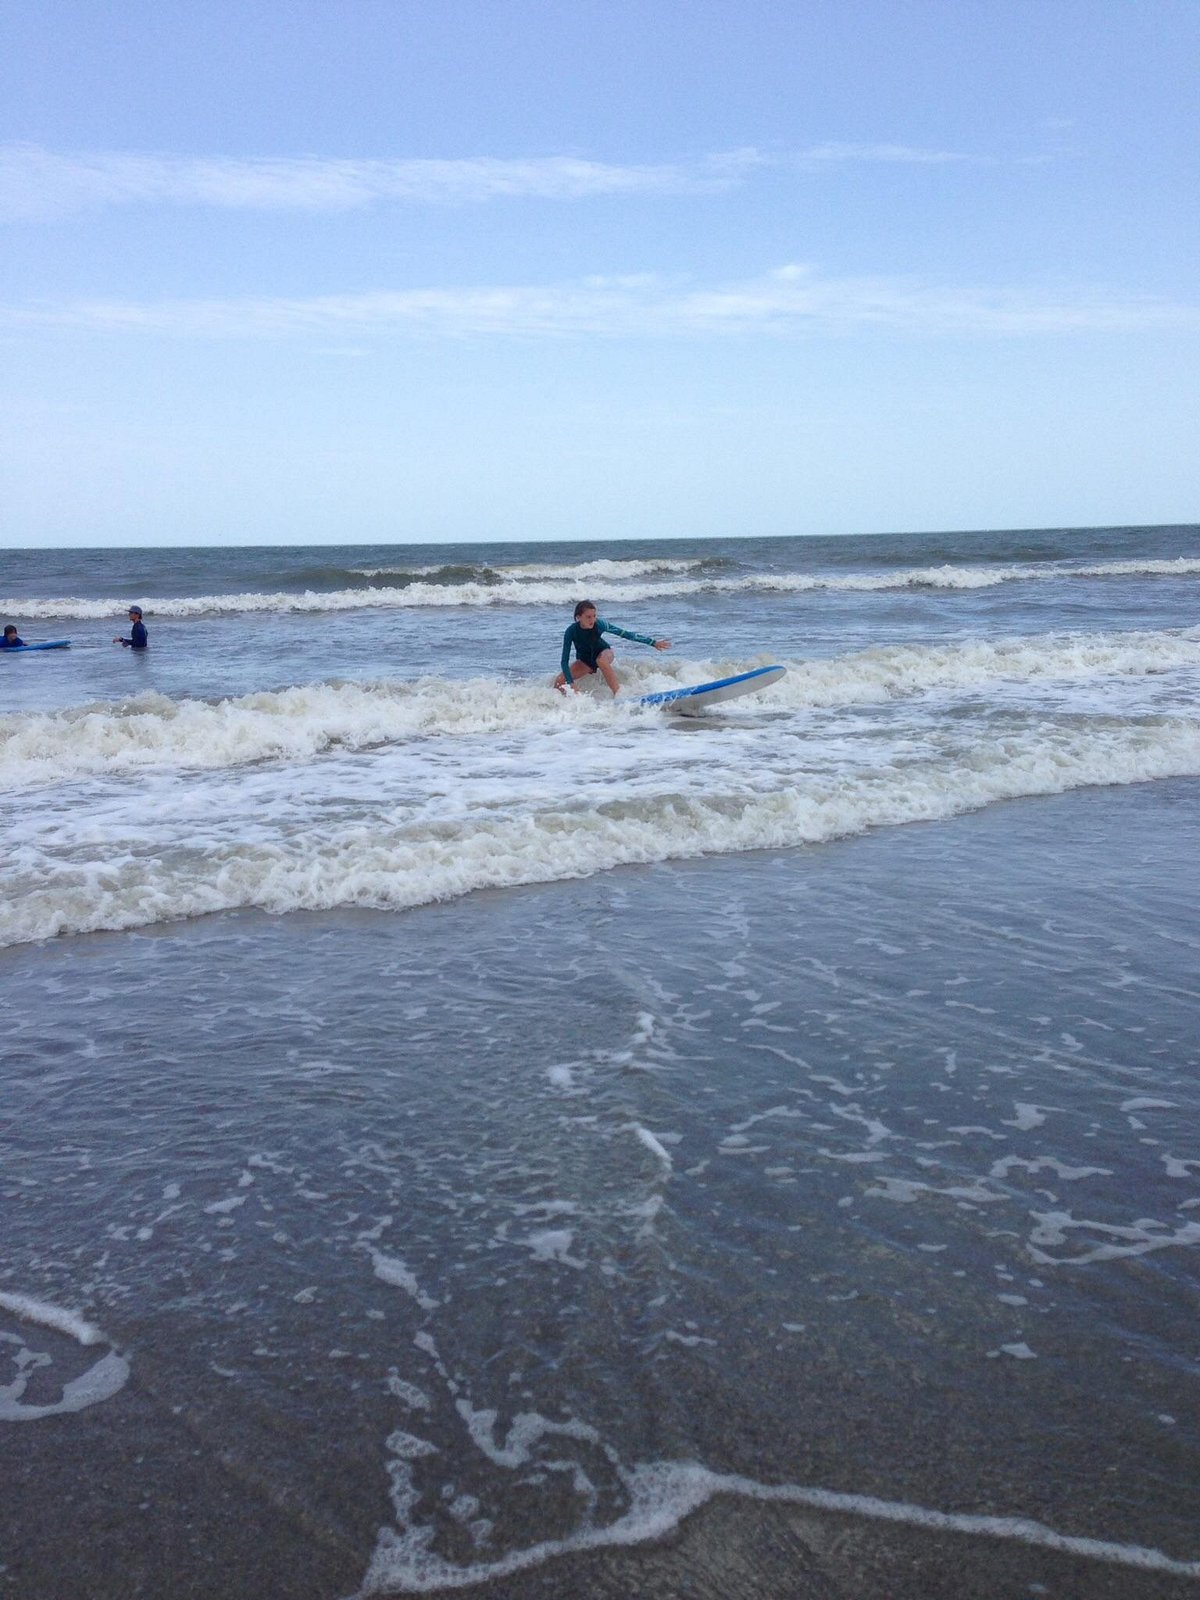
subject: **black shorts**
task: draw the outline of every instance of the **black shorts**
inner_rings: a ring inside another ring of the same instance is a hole
[[[589,668],[593,672],[598,670],[599,656],[606,652],[611,652],[613,646],[604,642],[595,652],[590,651],[582,652],[576,649],[576,659]]]

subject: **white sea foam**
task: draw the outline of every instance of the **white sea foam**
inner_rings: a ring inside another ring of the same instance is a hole
[[[675,559],[656,557],[645,559],[602,559],[573,564],[544,564],[532,562],[509,566],[500,566],[496,570],[518,580],[539,580],[564,579],[574,583],[623,582],[648,576],[703,573],[712,570],[714,563],[706,558]]]
[[[520,1241],[531,1253],[535,1260],[547,1262],[558,1262],[578,1269],[584,1267],[584,1262],[570,1253],[574,1238],[573,1229],[543,1229],[535,1232]]]
[[[1028,1131],[1044,1124],[1046,1119],[1041,1108],[1033,1104],[1022,1102],[1014,1102],[1016,1116],[1012,1119],[1002,1119],[1005,1126],[1010,1126],[1022,1131]]]
[[[127,1382],[130,1372],[129,1361],[114,1348],[103,1355],[86,1370],[64,1384],[58,1400],[41,1404],[24,1403],[22,1399],[28,1380],[24,1371],[10,1385],[0,1386],[0,1421],[23,1422],[81,1411],[114,1396]],[[6,1310],[23,1321],[51,1329],[66,1335],[85,1347],[109,1342],[101,1330],[75,1312],[20,1294],[0,1291],[0,1310]],[[34,1365],[42,1366],[40,1358]]]
[[[14,826],[0,909],[0,944],[40,939],[64,932],[127,928],[252,905],[272,912],[354,906],[401,909],[493,887],[584,877],[619,865],[818,843],[877,827],[945,819],[1001,800],[1200,773],[1200,724],[1184,718],[1043,725],[1037,720],[1007,736],[987,728],[921,757],[877,753],[860,765],[795,773],[787,763],[739,774],[736,743],[722,766],[655,765],[609,798],[561,796],[553,774],[565,755],[557,743],[523,751],[518,777],[486,773],[478,790],[457,797],[445,783],[401,804],[383,797],[367,808],[352,786],[339,812],[319,787],[312,795],[271,778],[237,798],[227,788],[216,803],[201,790],[162,791],[148,806],[121,788],[90,813],[75,802],[28,816]],[[608,747],[586,744],[594,782],[602,784],[628,772],[634,757],[620,741]],[[450,786],[467,782],[461,767],[447,774]],[[1017,1107],[1020,1120],[1041,1113]]]
[[[1037,1225],[1031,1233],[1027,1248],[1032,1259],[1044,1266],[1080,1266],[1096,1261],[1106,1261],[1139,1256],[1169,1248],[1187,1248],[1200,1244],[1200,1223],[1186,1223],[1174,1230],[1150,1219],[1129,1226],[1108,1224],[1074,1217],[1070,1212],[1032,1213]],[[1048,1249],[1069,1247],[1071,1231],[1100,1236],[1105,1242],[1097,1243],[1074,1254],[1051,1255]]]
[[[978,590],[1016,582],[1123,577],[1192,577],[1200,574],[1200,557],[1179,557],[1174,559],[1121,561],[1091,565],[1038,564],[976,565],[955,563],[867,572],[761,573],[721,575],[696,564],[601,562],[554,568],[502,569],[501,582],[471,580],[457,584],[416,580],[405,585],[359,586],[329,590],[279,590],[145,598],[146,617],[185,617],[257,613],[330,613],[350,610],[541,605],[566,606],[578,601],[581,584],[606,584],[605,593],[594,598],[602,605],[701,593],[929,590]],[[128,609],[128,597],[0,597],[0,613],[29,620],[122,618]],[[387,575],[385,568],[363,577]]]
[[[495,1433],[499,1414],[495,1409],[475,1408],[465,1399],[459,1397],[454,1404],[477,1448],[493,1463],[504,1468],[513,1469],[526,1465],[531,1459],[534,1445],[546,1437],[569,1438],[585,1443],[599,1443],[599,1437],[594,1428],[577,1420],[560,1422],[549,1419],[536,1412],[521,1412],[514,1416],[502,1444],[496,1442]]]
[[[304,760],[335,747],[359,750],[418,735],[516,732],[528,726],[563,721],[595,709],[588,697],[567,702],[540,683],[514,685],[486,679],[458,682],[426,678],[415,682],[318,683],[211,702],[146,694],[119,705],[91,704],[64,711],[0,716],[0,785],[8,789],[109,772],[114,774],[163,766],[205,770],[272,760]]]
[[[830,707],[877,703],[930,691],[972,691],[1001,682],[1026,683],[1103,680],[1120,676],[1139,677],[1200,668],[1200,629],[1020,636],[963,640],[952,644],[881,646],[823,660],[787,662],[789,675],[761,694],[762,703],[795,707]]]
[[[401,1377],[393,1367],[385,1381],[385,1386],[388,1392],[403,1402],[410,1411],[431,1412],[432,1403],[429,1397],[415,1385]]]
[[[545,681],[423,679],[408,682],[386,679],[364,682],[319,682],[211,702],[146,694],[120,704],[93,703],[63,711],[0,714],[0,790],[12,791],[89,775],[174,767],[209,770],[271,760],[303,761],[335,748],[360,750],[415,737],[519,733],[613,711],[587,694],[566,700],[549,692]],[[788,675],[746,705],[798,710],[879,704],[928,693],[969,693],[995,684],[1086,683],[1200,672],[1200,630],[1192,629],[1088,635],[1023,636],[952,644],[880,647],[823,660],[787,662]],[[621,667],[631,694],[697,683],[747,669],[745,660],[632,660]]]
[[[1032,1159],[1010,1156],[997,1161],[990,1169],[989,1176],[994,1179],[1007,1180],[1013,1170],[1022,1169],[1032,1175],[1048,1170],[1064,1181],[1075,1181],[1094,1176],[1112,1176],[1112,1169],[1087,1165],[1073,1166],[1053,1157],[1043,1156]]]
[[[536,605],[569,606],[579,599],[579,584],[554,580],[518,582],[510,579],[495,583],[474,581],[454,585],[416,581],[403,586],[366,586],[333,590],[246,592],[147,599],[144,604],[146,618],[188,618],[219,615],[336,613],[355,610],[397,610],[434,607],[479,607]],[[129,602],[120,598],[0,598],[0,613],[30,620],[122,618]],[[620,582],[605,593],[606,605],[692,592],[695,586],[684,580]]]
[[[657,1158],[668,1172],[673,1168],[673,1161],[671,1156],[658,1138],[649,1130],[640,1124],[635,1123],[631,1125],[631,1130],[639,1141]]]
[[[648,576],[692,573],[709,569],[715,564],[707,558],[676,559],[658,557],[639,559],[601,559],[575,563],[548,563],[528,562],[492,565],[490,570],[510,582],[561,580],[577,585],[589,582],[621,582]],[[447,570],[445,562],[437,566],[415,567],[390,566],[353,569],[358,575],[369,578],[405,576],[420,578],[442,573]]]
[[[33,1405],[22,1403],[18,1396],[24,1390],[21,1381],[0,1390],[0,1421],[29,1421],[81,1411],[110,1398],[123,1388],[128,1379],[130,1370],[128,1361],[115,1351],[109,1351],[81,1375],[68,1381],[63,1387],[60,1399],[52,1403]]]
[[[607,1526],[584,1525],[566,1538],[543,1541],[493,1562],[455,1566],[431,1548],[431,1529],[418,1526],[402,1531],[383,1529],[359,1593],[363,1597],[393,1593],[426,1593],[443,1588],[466,1588],[540,1565],[570,1553],[609,1547],[628,1547],[664,1538],[712,1497],[723,1494],[771,1503],[800,1506],[821,1512],[924,1529],[931,1532],[1001,1539],[1097,1562],[1190,1579],[1200,1579],[1200,1560],[1178,1560],[1157,1549],[1062,1533],[1027,1517],[942,1512],[910,1503],[798,1485],[765,1485],[739,1475],[715,1473],[695,1462],[657,1462],[622,1473],[629,1501],[625,1513]]]
[[[437,1300],[423,1291],[415,1275],[403,1260],[394,1256],[390,1256],[371,1246],[367,1246],[371,1257],[375,1276],[385,1283],[401,1289],[413,1299],[424,1310],[435,1310],[439,1304]]]
[[[1120,577],[1150,575],[1148,576],[1191,576],[1200,573],[1200,560],[1188,557],[1178,557],[1173,559],[1120,561],[1078,566],[1071,569],[1075,575],[1086,577]]]
[[[386,1442],[387,1449],[402,1460],[409,1461],[438,1454],[438,1449],[429,1441],[397,1428],[390,1434]]]
[[[23,1320],[46,1326],[69,1336],[82,1345],[88,1346],[107,1341],[100,1329],[75,1312],[40,1301],[30,1297],[10,1292],[0,1291],[0,1309],[7,1310]]]

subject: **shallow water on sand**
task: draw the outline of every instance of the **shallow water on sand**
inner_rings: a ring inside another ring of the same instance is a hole
[[[6,1065],[0,1330],[0,1438],[11,1461],[5,1594],[336,1597],[479,1584],[478,1594],[1005,1595],[1166,1596],[1196,1591],[1200,1207],[1194,905],[1200,837],[1192,779],[1034,800],[811,849],[640,868],[391,915],[359,910],[271,919],[251,911],[0,954]],[[64,1387],[115,1355],[127,1379],[62,1411]]]

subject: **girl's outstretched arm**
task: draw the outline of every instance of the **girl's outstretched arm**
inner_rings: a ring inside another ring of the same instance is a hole
[[[670,640],[658,639],[624,629],[603,619],[597,619],[597,625],[602,632],[614,634],[622,638],[652,646],[657,649],[661,650],[670,648]]]

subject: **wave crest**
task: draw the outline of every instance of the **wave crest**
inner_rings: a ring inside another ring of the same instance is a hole
[[[168,768],[207,770],[271,761],[307,761],[335,748],[356,751],[416,738],[511,734],[611,713],[607,699],[585,693],[566,701],[551,691],[547,679],[428,679],[318,682],[215,701],[173,699],[150,693],[116,705],[98,703],[56,712],[0,714],[0,785],[8,792],[91,776]],[[1070,636],[1020,636],[947,645],[878,647],[825,660],[787,661],[788,676],[743,706],[792,710],[875,704],[932,692],[967,693],[998,683],[1075,682],[1200,669],[1200,630]],[[627,711],[633,696],[732,675],[764,661],[623,660],[620,674],[631,698],[617,712]]]
[[[327,827],[315,816],[305,828],[285,835],[182,843],[123,853],[118,867],[51,857],[27,860],[0,916],[0,945],[39,940],[62,933],[131,928],[253,906],[272,913],[352,907],[406,909],[483,889],[585,877],[617,866],[818,843],[880,827],[947,818],[1006,799],[1062,793],[1075,788],[1200,774],[1200,725],[1182,718],[1026,731],[1004,737],[982,737],[951,755],[831,777],[815,774],[770,792],[728,785],[699,795],[686,788],[600,802],[547,800],[529,814],[486,811],[408,821],[383,816]]]
[[[1015,582],[1122,577],[1191,577],[1200,575],[1200,558],[1182,557],[1066,567],[1033,565],[979,566],[953,564],[862,573],[771,573],[725,576],[722,563],[600,562],[571,567],[375,569],[363,572],[321,569],[327,580],[368,578],[366,585],[153,598],[143,601],[147,618],[262,613],[313,613],[412,607],[570,606],[578,600],[583,586],[606,586],[595,598],[603,606],[708,593],[801,593],[813,591],[978,590]],[[125,597],[0,598],[0,614],[26,619],[99,619],[125,616],[129,601]]]

